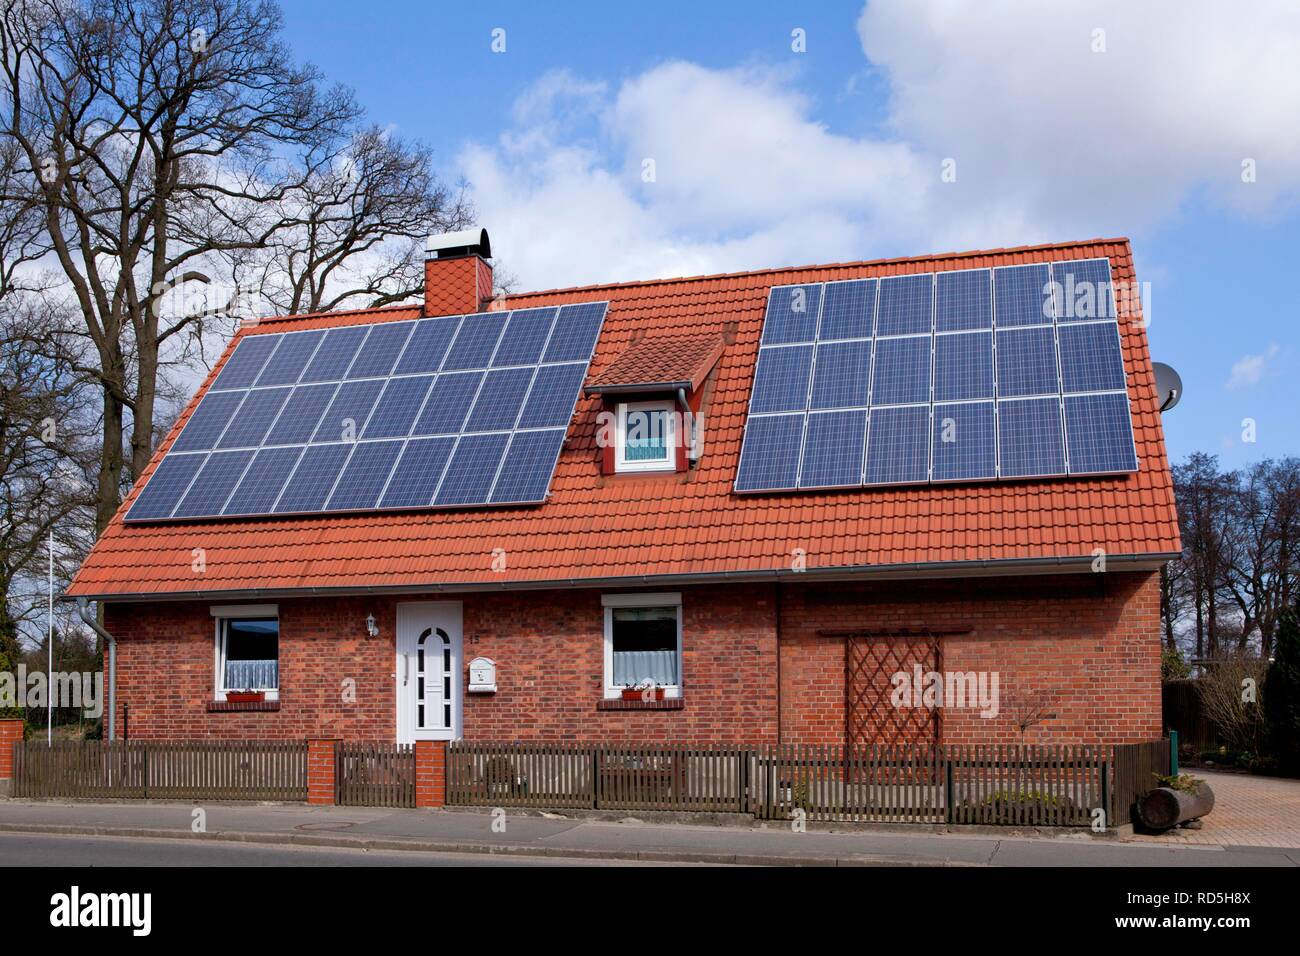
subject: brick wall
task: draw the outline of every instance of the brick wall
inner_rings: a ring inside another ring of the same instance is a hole
[[[945,742],[1021,741],[1015,713],[1040,700],[1054,716],[1026,730],[1024,742],[1124,742],[1151,739],[1161,734],[1159,600],[1157,572],[872,584],[856,587],[815,585],[785,588],[782,595],[782,736],[786,742],[840,743],[845,733],[844,639],[818,637],[817,630],[842,628],[973,628],[972,633],[942,639],[942,670],[998,672],[1001,711],[996,718],[982,718],[973,710],[953,709],[942,713]],[[893,688],[886,682],[880,692],[888,695]]]
[[[845,585],[789,585],[781,588],[780,731],[785,742],[843,742],[844,730],[844,641],[817,636],[819,628],[973,626],[972,634],[944,639],[943,669],[998,671],[1003,712],[991,721],[967,711],[947,711],[943,721],[946,741],[1019,740],[1009,699],[1047,690],[1052,718],[1028,730],[1026,741],[1098,742],[1149,739],[1160,734],[1158,574],[1140,573]],[[497,694],[465,696],[464,735],[479,740],[599,739],[619,741],[772,742],[778,740],[776,588],[770,584],[683,589],[685,706],[679,710],[597,710],[603,687],[603,613],[599,591],[509,592],[460,595],[464,610],[464,658],[490,657],[497,662]],[[308,738],[392,740],[395,733],[394,644],[397,598],[280,600],[281,700],[279,712],[208,713],[213,694],[214,626],[208,603],[110,605],[106,624],[119,639],[118,700],[131,706],[131,737]],[[373,612],[382,632],[375,640],[364,637],[364,619]],[[355,682],[354,700],[345,699],[345,678]]]

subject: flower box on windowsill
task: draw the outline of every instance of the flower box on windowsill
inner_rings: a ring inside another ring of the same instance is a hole
[[[649,688],[642,689],[630,688],[624,688],[621,692],[621,699],[624,701],[660,701],[664,700],[666,690],[662,687],[656,687],[652,690]]]
[[[229,690],[226,694],[226,701],[229,703],[261,703],[265,701],[265,692],[261,691],[246,691],[238,692]]]

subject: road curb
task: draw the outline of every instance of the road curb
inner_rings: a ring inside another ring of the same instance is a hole
[[[251,844],[363,850],[476,854],[644,862],[756,866],[869,867],[964,867],[982,865],[957,861],[918,861],[880,855],[854,854],[846,856],[793,856],[766,854],[662,850],[613,850],[520,844],[493,844],[477,842],[408,840],[377,837],[350,837],[303,833],[222,831],[198,833],[164,828],[25,823],[0,823],[0,833],[24,833],[53,835],[195,840]]]

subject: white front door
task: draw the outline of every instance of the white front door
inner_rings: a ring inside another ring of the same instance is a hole
[[[462,704],[462,605],[458,602],[399,603],[397,610],[397,742],[411,743],[417,740],[454,740],[461,736]]]

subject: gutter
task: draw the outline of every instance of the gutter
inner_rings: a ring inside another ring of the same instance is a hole
[[[762,570],[530,580],[493,583],[480,581],[399,585],[189,590],[185,591],[112,592],[59,597],[64,601],[167,601],[280,597],[309,597],[487,592],[540,590],[659,587],[763,581],[798,582],[869,581],[1073,573],[1092,573],[1092,554],[1043,558],[1008,559],[850,566],[796,571],[783,568]],[[1178,552],[1105,555],[1110,570],[1154,571],[1182,555]]]
[[[90,612],[87,597],[77,597],[76,601],[80,618],[105,640],[109,658],[108,718],[107,741],[112,742],[115,734],[116,668],[116,640],[98,621],[96,616]]]

